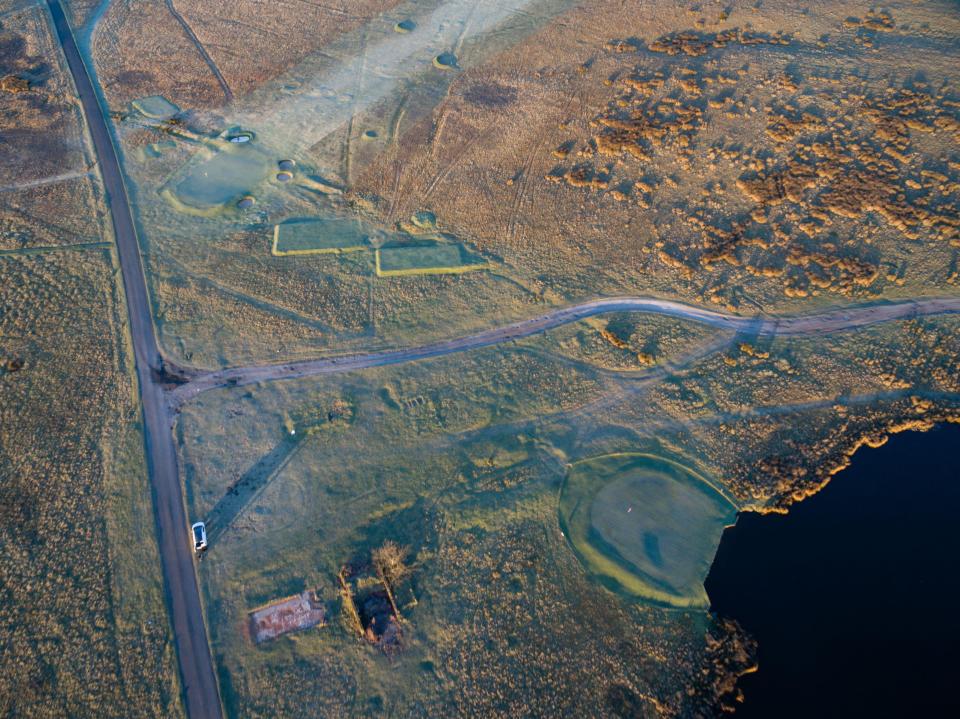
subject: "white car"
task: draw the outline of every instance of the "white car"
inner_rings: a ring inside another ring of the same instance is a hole
[[[198,522],[192,525],[192,533],[194,549],[197,555],[199,555],[207,549],[207,539],[205,525],[203,522]]]

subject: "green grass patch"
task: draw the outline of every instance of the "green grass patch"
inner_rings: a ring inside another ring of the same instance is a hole
[[[206,149],[197,158],[192,160],[160,191],[179,211],[200,216],[213,216],[227,207],[233,207],[237,200],[247,195],[267,178],[272,164],[267,156],[260,149],[247,145],[232,145],[217,151]]]
[[[304,218],[302,219],[288,220],[275,226],[272,253],[278,256],[312,254],[338,253],[369,249],[368,237],[358,220],[350,219],[336,219]]]
[[[461,245],[456,243],[424,242],[415,244],[386,246],[376,252],[376,271],[378,276],[396,276],[430,274],[454,274],[486,269],[488,263],[470,253]]]
[[[561,525],[574,551],[587,570],[606,587],[618,593],[678,607],[706,607],[708,600],[703,584],[724,528],[735,520],[736,507],[714,486],[691,470],[664,458],[641,454],[614,454],[584,460],[573,465],[561,491],[559,507]]]
[[[142,98],[132,101],[131,106],[145,116],[152,119],[165,120],[174,116],[180,112],[180,108],[162,96],[157,95]]]

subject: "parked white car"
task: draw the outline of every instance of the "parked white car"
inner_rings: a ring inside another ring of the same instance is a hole
[[[192,533],[194,549],[197,555],[202,554],[207,548],[207,539],[205,525],[203,522],[198,522],[192,525]]]

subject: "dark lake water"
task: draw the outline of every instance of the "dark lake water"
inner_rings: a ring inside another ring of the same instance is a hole
[[[735,527],[726,530],[705,586],[716,613],[736,619],[759,643],[759,671],[740,680],[746,698],[734,718],[782,719],[792,717],[960,717],[960,425],[945,425],[927,433],[911,432],[893,436],[881,449],[862,448],[854,457],[851,467],[838,474],[822,492],[792,508],[788,516],[741,513]]]

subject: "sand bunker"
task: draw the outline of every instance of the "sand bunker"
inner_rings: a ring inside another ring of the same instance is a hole
[[[437,55],[433,60],[433,65],[439,69],[448,70],[458,69],[458,65],[456,56],[448,52]]]
[[[560,521],[571,545],[586,569],[608,588],[618,593],[675,606],[708,606],[708,600],[703,585],[724,527],[734,521],[736,509],[730,501],[702,477],[672,461],[650,455],[634,454],[617,454],[588,459],[574,465],[561,492]]]

